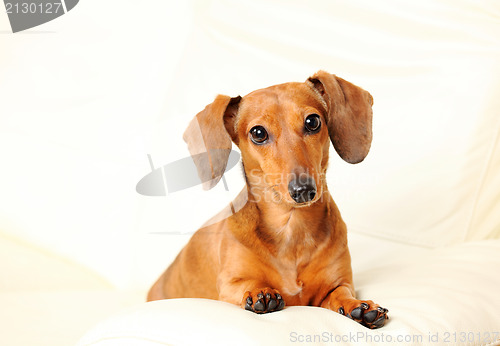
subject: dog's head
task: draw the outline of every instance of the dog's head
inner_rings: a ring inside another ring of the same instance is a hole
[[[184,138],[192,155],[205,151],[208,155],[197,155],[198,159],[195,163],[205,188],[213,188],[224,172],[233,141],[240,148],[246,177],[253,198],[270,198],[277,202],[287,203],[294,206],[303,206],[314,202],[320,198],[326,186],[324,179],[328,161],[330,139],[338,154],[349,163],[360,163],[366,156],[370,148],[372,137],[372,109],[373,99],[368,92],[336,76],[320,70],[304,83],[287,83],[273,86],[255,91],[243,97],[231,97],[220,95],[192,120],[185,133]]]

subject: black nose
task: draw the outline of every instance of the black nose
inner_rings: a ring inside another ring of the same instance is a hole
[[[308,176],[304,177],[305,176],[299,176],[299,177],[292,179],[289,183],[288,187],[289,193],[293,200],[297,203],[304,203],[313,200],[315,196],[317,191],[316,186],[314,179]]]

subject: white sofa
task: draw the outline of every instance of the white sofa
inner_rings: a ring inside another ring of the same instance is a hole
[[[148,2],[148,11],[139,10],[136,4],[116,0],[100,3],[85,0],[65,16],[30,31],[40,34],[9,34],[6,19],[0,16],[2,55],[0,59],[0,161],[0,345],[25,345],[290,344],[382,344],[500,344],[500,332],[500,122],[500,6],[494,1],[439,0],[401,1],[379,0],[287,2],[277,0],[233,1]],[[140,196],[134,185],[151,170],[148,153],[156,168],[189,155],[181,136],[190,119],[219,93],[233,96],[281,82],[302,81],[321,68],[368,89],[374,98],[374,139],[368,159],[357,165],[345,164],[333,151],[328,176],[330,190],[348,226],[355,284],[358,295],[388,308],[390,319],[382,329],[369,330],[336,313],[313,307],[289,307],[281,312],[259,316],[221,302],[193,299],[143,303],[148,288],[176,255],[195,230],[235,197],[244,184],[239,167],[225,173],[229,192],[221,184],[206,192],[197,186],[162,197]]]

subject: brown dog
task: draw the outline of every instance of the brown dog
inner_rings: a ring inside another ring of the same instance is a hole
[[[204,149],[209,155],[193,156],[201,177],[208,187],[213,187],[224,173],[232,141],[240,148],[247,187],[238,198],[245,202],[241,209],[222,221],[198,230],[172,264],[153,286],[148,295],[148,300],[187,297],[207,298],[229,302],[257,313],[265,313],[283,309],[284,305],[299,305],[320,306],[340,313],[370,328],[381,327],[387,318],[387,310],[368,300],[359,300],[355,298],[345,224],[328,190],[325,177],[329,156],[329,138],[340,156],[349,163],[360,163],[368,154],[372,137],[372,97],[368,92],[334,75],[321,71],[302,83],[286,83],[255,91],[242,98],[220,95],[192,120],[184,136],[193,155]]]

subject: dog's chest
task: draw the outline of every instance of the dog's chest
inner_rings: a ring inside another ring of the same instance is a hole
[[[323,246],[311,235],[315,232],[304,232],[304,226],[302,222],[303,218],[296,214],[293,215],[297,217],[290,217],[286,226],[280,229],[280,234],[282,238],[281,246],[277,251],[271,262],[278,275],[272,280],[280,292],[286,296],[294,297],[294,300],[302,301],[304,290],[303,272],[310,264],[314,257],[314,253]]]
[[[280,287],[280,291],[285,295],[292,296],[296,296],[301,294],[303,288],[303,284],[299,277],[296,262],[291,260],[276,259],[275,268],[278,274],[277,287]]]

